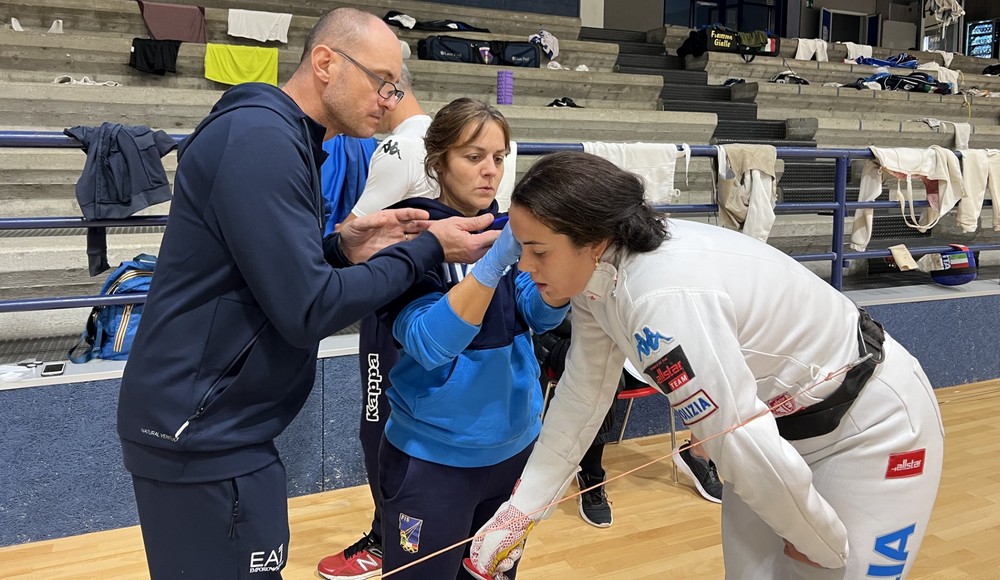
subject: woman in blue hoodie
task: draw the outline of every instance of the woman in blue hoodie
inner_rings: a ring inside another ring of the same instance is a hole
[[[389,392],[391,411],[380,448],[379,478],[383,504],[384,572],[395,570],[473,535],[509,495],[540,431],[542,403],[537,384],[538,369],[529,330],[540,332],[557,326],[566,313],[566,302],[547,304],[530,278],[513,267],[521,248],[506,229],[485,257],[470,268],[463,265],[444,263],[381,314],[401,348],[401,357],[391,373],[393,388]],[[497,213],[496,188],[503,174],[510,133],[506,120],[495,108],[467,97],[452,102],[438,112],[426,133],[426,171],[441,187],[439,199],[413,198],[396,205],[428,210],[432,219]],[[466,550],[459,547],[396,573],[396,578],[464,578],[461,562]],[[502,217],[493,226],[502,227]]]

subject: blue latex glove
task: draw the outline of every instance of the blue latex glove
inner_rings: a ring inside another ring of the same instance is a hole
[[[517,262],[521,253],[521,246],[512,233],[508,224],[503,230],[498,238],[487,252],[474,266],[471,273],[482,285],[495,289],[500,280],[509,267]]]

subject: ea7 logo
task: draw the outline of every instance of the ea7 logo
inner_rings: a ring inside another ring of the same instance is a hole
[[[268,572],[276,572],[280,571],[284,564],[283,543],[276,550],[252,552],[250,555],[250,562],[249,573]]]
[[[874,544],[873,551],[895,563],[888,565],[870,564],[867,571],[867,576],[884,578],[885,577],[899,578],[903,574],[908,556],[906,545],[908,540],[915,530],[915,523],[904,528],[876,538]]]

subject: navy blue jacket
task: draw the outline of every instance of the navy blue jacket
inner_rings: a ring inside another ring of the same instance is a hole
[[[122,219],[148,207],[171,199],[170,185],[161,158],[178,146],[173,138],[161,130],[154,131],[147,126],[130,126],[106,122],[98,127],[77,126],[64,130],[65,134],[79,140],[87,154],[87,160],[76,186],[76,197],[86,220]],[[94,276],[109,268],[107,257],[106,228],[88,228],[87,247],[90,275]]]
[[[143,317],[123,376],[118,411],[118,426],[126,469],[140,476],[167,482],[214,481],[249,473],[269,464],[278,456],[272,440],[287,427],[303,405],[315,380],[318,341],[391,301],[444,258],[440,244],[430,233],[383,251],[364,264],[335,270],[325,261],[319,168],[324,158],[321,143],[326,129],[306,116],[288,94],[267,84],[247,83],[228,90],[180,149],[174,199]],[[326,241],[329,258],[342,261],[334,236]]]

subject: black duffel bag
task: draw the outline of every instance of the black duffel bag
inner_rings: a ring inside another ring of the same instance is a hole
[[[452,62],[459,62],[479,64],[499,64],[497,56],[493,51],[493,42],[485,40],[473,40],[456,37],[435,35],[418,41],[418,59],[423,60],[430,60]]]
[[[418,42],[418,58],[422,60],[432,60],[450,62],[462,62],[466,63],[539,68],[541,63],[541,50],[538,45],[524,41],[476,40],[450,36],[430,36]]]
[[[539,45],[530,42],[520,41],[492,41],[492,49],[498,60],[497,64],[507,66],[539,68],[541,65],[541,50]]]

